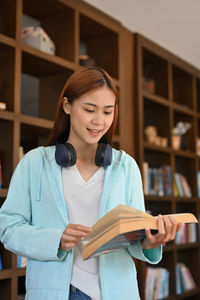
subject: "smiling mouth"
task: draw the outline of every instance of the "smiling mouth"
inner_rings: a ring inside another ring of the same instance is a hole
[[[103,130],[99,130],[91,129],[87,128],[87,129],[91,134],[96,135],[100,134],[102,131]]]

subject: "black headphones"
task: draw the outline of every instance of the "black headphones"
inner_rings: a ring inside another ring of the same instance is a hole
[[[55,159],[58,165],[65,167],[73,166],[76,162],[76,153],[74,147],[69,143],[56,143]],[[97,149],[95,157],[95,164],[98,166],[102,166],[105,168],[111,164],[112,162],[112,147],[107,143],[99,143]]]

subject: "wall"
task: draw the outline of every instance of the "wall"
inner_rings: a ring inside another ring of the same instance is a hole
[[[200,20],[199,16],[200,8],[200,0],[122,0],[84,0],[87,2],[118,20],[126,27],[134,32],[138,32],[151,39],[175,54],[179,56],[196,67],[200,68],[200,41],[199,36]]]

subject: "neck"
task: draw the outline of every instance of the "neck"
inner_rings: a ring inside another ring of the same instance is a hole
[[[76,152],[77,158],[77,160],[86,161],[90,161],[94,162],[94,157],[95,159],[96,152],[98,145],[97,143],[91,145],[85,144],[77,143],[68,139],[67,142],[72,144]]]

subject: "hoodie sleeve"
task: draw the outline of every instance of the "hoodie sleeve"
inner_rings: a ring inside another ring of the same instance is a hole
[[[131,162],[129,161],[128,167],[129,171],[127,175],[128,177],[127,183],[128,181],[129,183],[129,206],[133,207],[140,210],[145,211],[144,198],[143,191],[141,174],[139,168],[134,159],[130,158]],[[141,243],[142,242],[138,241],[132,245],[128,247],[127,248],[127,249],[131,256],[132,256],[140,260],[142,260],[152,264],[156,264],[161,260],[162,256],[162,247],[160,246],[156,248],[150,249],[142,249]]]
[[[0,239],[5,248],[19,255],[34,259],[43,261],[52,260],[62,260],[68,253],[59,249],[60,240],[63,232],[63,230],[59,228],[43,228],[31,225],[31,219],[32,215],[31,210],[31,199],[32,195],[30,191],[34,186],[36,195],[37,193],[38,176],[35,173],[35,180],[31,181],[30,178],[30,161],[34,158],[34,164],[36,168],[41,169],[42,160],[43,160],[41,153],[33,150],[26,155],[19,163],[12,177],[7,197],[0,210]]]

